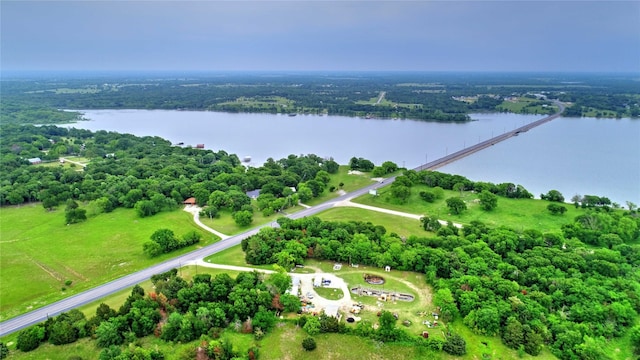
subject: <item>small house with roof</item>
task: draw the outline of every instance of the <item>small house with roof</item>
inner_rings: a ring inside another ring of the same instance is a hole
[[[28,160],[31,165],[33,165],[42,163],[42,162],[41,158],[37,157],[33,158],[29,158]]]
[[[185,205],[189,205],[193,206],[196,205],[196,199],[193,197],[191,197],[183,201],[184,206]]]

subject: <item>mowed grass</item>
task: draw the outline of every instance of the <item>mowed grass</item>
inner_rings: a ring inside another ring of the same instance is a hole
[[[343,166],[345,165],[339,167],[338,173],[334,174],[330,174],[330,181],[327,187],[319,197],[311,199],[305,203],[308,205],[316,205],[340,196],[340,189],[346,192],[350,192],[370,185],[375,181],[371,179],[371,173],[353,174],[349,174],[349,166]],[[329,190],[332,186],[336,188],[332,193]],[[342,187],[338,186],[342,183]]]
[[[373,340],[350,335],[328,334],[320,334],[314,337],[318,348],[309,352],[304,350],[301,345],[303,339],[308,337],[307,333],[298,327],[291,324],[284,324],[278,326],[261,341],[260,360],[269,360],[294,359],[298,360],[335,359],[365,360],[388,359],[429,359],[423,356],[416,347],[389,343],[384,344]]]
[[[407,237],[411,235],[422,236],[433,235],[422,229],[420,221],[405,217],[353,207],[335,207],[317,214],[318,217],[325,221],[344,221],[353,220],[366,222],[370,222],[375,225],[379,225],[384,226],[388,234],[395,233],[403,237]]]
[[[536,229],[543,232],[550,231],[558,231],[563,224],[572,222],[575,216],[582,214],[585,210],[579,208],[577,209],[571,204],[563,204],[568,209],[564,215],[552,215],[547,209],[549,202],[545,200],[529,199],[511,199],[503,197],[498,197],[497,207],[490,211],[486,211],[481,208],[479,203],[474,201],[478,198],[476,193],[466,191],[462,193],[455,191],[445,190],[443,198],[431,203],[423,201],[419,195],[420,191],[429,190],[428,186],[420,185],[411,187],[411,195],[406,204],[395,204],[389,193],[391,187],[385,187],[378,190],[378,197],[366,194],[351,201],[363,204],[406,212],[418,215],[436,216],[438,219],[450,221],[455,223],[468,224],[474,220],[480,221],[491,227],[505,226],[517,230]],[[446,205],[446,198],[461,196],[467,206],[467,210],[459,215],[450,214],[449,210]]]
[[[206,257],[202,260],[209,263],[235,266],[257,268],[255,269],[273,270],[273,264],[261,265],[255,265],[247,264],[245,260],[245,254],[242,250],[241,245],[237,245]]]
[[[233,218],[231,211],[223,210],[219,212],[219,217],[211,219],[206,217],[200,217],[200,221],[207,226],[226,235],[231,235],[238,234],[258,226],[266,224],[276,220],[284,215],[281,213],[276,213],[269,216],[264,216],[260,211],[255,210],[253,214],[253,220],[251,224],[247,226],[238,226]],[[294,206],[284,210],[285,214],[291,214],[304,209],[302,206]],[[253,201],[253,205],[255,206],[257,202]]]
[[[113,213],[101,214],[82,223],[66,226],[63,208],[50,212],[44,210],[40,203],[18,207],[0,207],[0,268],[2,277],[0,283],[0,321],[6,319],[72,295],[178,255],[215,242],[218,238],[196,226],[190,214],[179,210],[161,213],[149,218],[139,218],[133,209],[116,209]],[[194,230],[202,234],[202,240],[199,244],[151,259],[143,253],[142,246],[157,229],[169,228],[179,237],[189,231]],[[73,281],[69,287],[64,284],[67,280]]]

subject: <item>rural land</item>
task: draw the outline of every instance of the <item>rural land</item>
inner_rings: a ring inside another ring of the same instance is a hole
[[[470,113],[497,112],[572,117],[596,117],[606,121],[640,116],[640,95],[635,78],[619,74],[471,73],[195,73],[15,73],[4,74],[1,80],[0,126],[0,359],[515,359],[638,359],[640,352],[640,216],[637,203],[614,203],[604,194],[562,194],[550,185],[547,193],[533,194],[516,182],[490,183],[438,171],[427,164],[411,169],[389,161],[376,163],[355,153],[346,164],[312,154],[291,155],[250,167],[236,154],[173,143],[150,132],[145,136],[74,128],[73,123],[83,121],[80,109],[146,109],[210,111],[236,113],[308,114],[455,123],[471,121]]]

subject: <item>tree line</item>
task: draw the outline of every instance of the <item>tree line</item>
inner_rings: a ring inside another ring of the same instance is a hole
[[[135,209],[139,216],[144,217],[174,209],[187,198],[194,197],[199,205],[206,207],[204,216],[215,217],[223,210],[233,213],[240,225],[250,223],[255,210],[247,191],[261,189],[257,201],[257,209],[267,216],[303,201],[319,196],[329,188],[329,175],[338,171],[339,166],[334,160],[312,155],[291,155],[280,160],[268,159],[263,166],[246,168],[235,154],[176,146],[159,137],[141,137],[104,131],[95,132],[51,126],[9,125],[3,125],[0,131],[3,140],[0,146],[0,205],[14,205],[31,202],[41,202],[44,209],[51,210],[66,204],[69,224],[121,207]],[[91,159],[83,170],[73,165],[68,168],[57,162],[59,156],[79,155]],[[38,157],[54,166],[32,165],[28,159]]]
[[[0,105],[0,122],[5,123],[26,123],[67,122],[79,119],[78,113],[64,112],[56,109],[132,109],[205,110],[233,112],[301,113],[358,116],[370,115],[379,118],[406,118],[420,120],[456,122],[469,121],[469,113],[483,111],[497,111],[504,97],[538,93],[575,104],[564,111],[566,116],[580,116],[590,108],[612,111],[619,117],[626,116],[637,117],[640,113],[636,87],[631,78],[582,75],[546,76],[544,80],[534,74],[471,74],[399,73],[335,74],[329,77],[311,74],[301,74],[276,77],[253,74],[214,76],[205,73],[186,80],[160,73],[156,79],[145,77],[91,77],[75,78],[69,75],[62,86],[59,78],[24,79],[7,77],[2,79],[3,101]],[[274,97],[285,98],[293,104],[285,107],[272,101]],[[374,105],[371,100],[376,98],[384,91],[387,102]],[[457,101],[455,97],[473,97],[478,99],[472,102]],[[252,100],[238,102],[238,98]],[[571,83],[580,82],[580,87]]]
[[[41,324],[33,326],[19,332],[16,345],[18,350],[25,352],[35,350],[43,342],[59,345],[68,344],[87,337],[95,339],[96,345],[102,348],[99,359],[141,359],[160,360],[165,358],[165,354],[156,349],[145,349],[137,345],[122,349],[121,344],[136,344],[139,338],[154,335],[165,341],[186,343],[198,339],[208,339],[205,343],[188,350],[190,354],[182,354],[188,358],[228,359],[236,358],[257,359],[258,349],[253,347],[245,354],[239,354],[228,339],[219,337],[225,328],[231,328],[238,332],[252,334],[260,338],[274,327],[277,319],[276,314],[299,311],[301,303],[297,296],[287,294],[286,290],[291,286],[291,278],[281,270],[266,276],[256,272],[242,272],[234,279],[224,273],[213,277],[208,274],[196,274],[189,283],[179,276],[176,268],[167,272],[152,276],[155,291],[147,293],[139,286],[135,286],[126,301],[116,310],[103,303],[98,306],[94,316],[88,318],[81,312],[75,309],[51,318]],[[197,351],[207,356],[198,355]]]

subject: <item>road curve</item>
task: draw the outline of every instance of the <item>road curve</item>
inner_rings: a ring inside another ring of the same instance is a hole
[[[276,221],[256,227],[242,233],[223,239],[216,243],[188,253],[114,280],[80,293],[5,321],[0,324],[0,338],[29,326],[45,321],[47,318],[100,299],[118,291],[128,288],[147,280],[153,275],[177,268],[186,263],[194,261],[237,245],[245,238],[255,234],[264,226],[277,226]],[[434,169],[485,148],[554,119],[560,116],[565,107],[561,103],[555,102],[559,109],[555,114],[477,144],[415,168],[414,170]],[[296,219],[314,215],[330,208],[340,201],[352,199],[367,193],[371,190],[390,184],[395,180],[395,176],[380,182],[375,182],[368,186],[340,196],[315,206],[304,209],[287,217]]]

